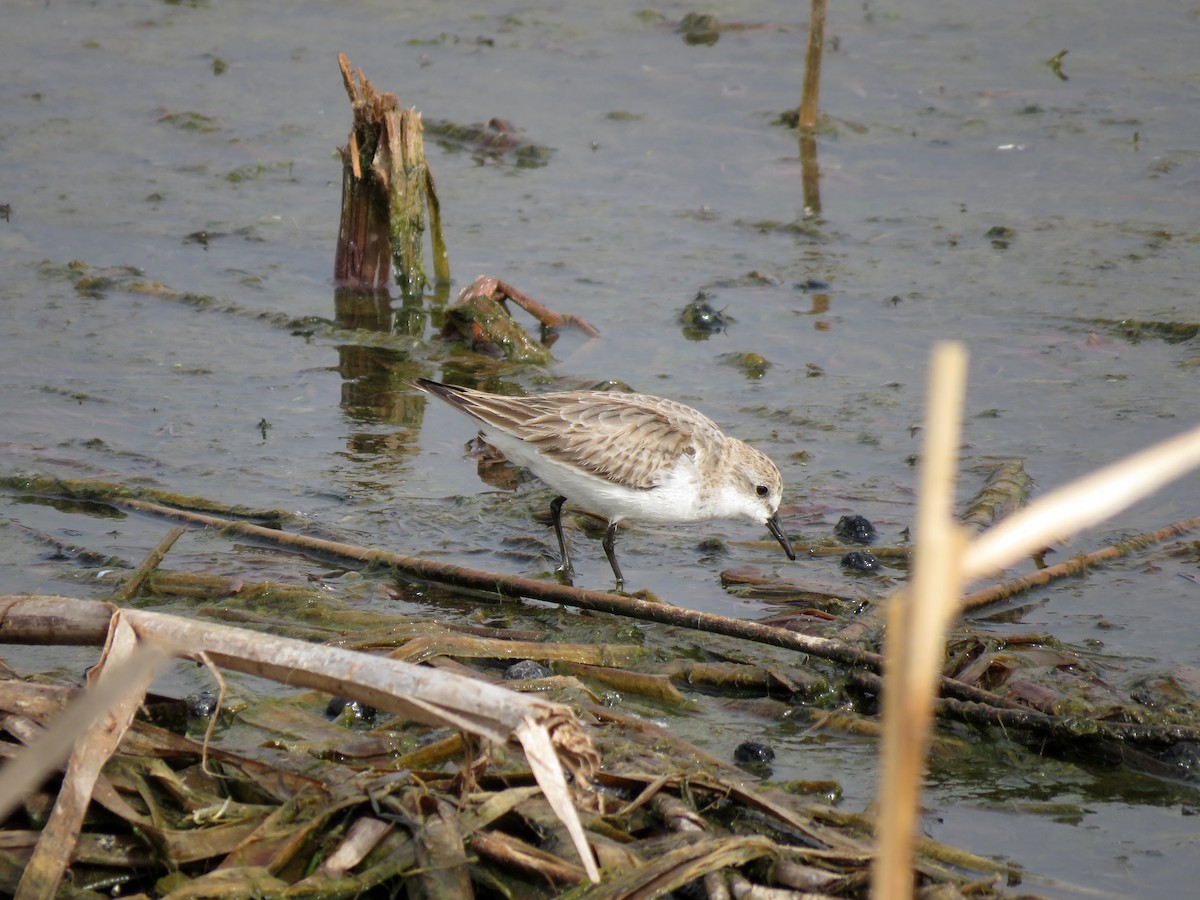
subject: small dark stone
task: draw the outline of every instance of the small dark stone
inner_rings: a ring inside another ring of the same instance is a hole
[[[714,15],[692,12],[685,15],[676,29],[676,33],[682,33],[686,44],[691,45],[712,45],[718,41],[721,27],[718,19]]]
[[[600,703],[604,708],[617,709],[623,704],[623,697],[620,692],[613,690],[608,690],[603,693],[600,698]]]
[[[693,301],[683,308],[679,316],[679,322],[683,326],[685,335],[690,338],[702,338],[723,331],[732,320],[726,316],[723,310],[718,310],[709,303],[709,295],[701,291]]]
[[[340,697],[332,697],[326,708],[326,716],[332,719],[343,718],[359,722],[373,722],[377,715],[377,710],[373,707],[363,703]]]
[[[841,564],[845,567],[864,572],[879,572],[882,568],[881,562],[874,555],[867,551],[853,551],[844,555],[841,560]]]
[[[814,278],[809,278],[795,284],[795,288],[804,292],[817,291],[824,291],[828,290],[830,286],[828,282]]]
[[[994,226],[986,232],[985,237],[990,240],[993,248],[1002,250],[1007,248],[1011,243],[1016,238],[1017,234],[1015,230],[1006,226]]]
[[[1172,745],[1163,752],[1162,761],[1175,769],[1180,777],[1194,782],[1197,773],[1200,769],[1200,744],[1189,741],[1183,741]]]
[[[325,713],[327,717],[334,718],[341,714],[350,701],[346,697],[332,697],[327,705]]]
[[[776,757],[773,749],[765,744],[753,741],[745,741],[734,750],[733,757],[734,762],[739,765],[760,764],[770,763]]]
[[[851,515],[840,518],[834,529],[834,534],[844,540],[862,544],[872,544],[878,536],[876,530],[872,523],[863,516]]]
[[[217,697],[215,693],[209,690],[203,690],[189,695],[184,699],[189,717],[210,718],[217,710]]]
[[[513,664],[505,671],[504,678],[508,680],[519,680],[547,678],[553,676],[551,670],[534,660],[526,659]]]

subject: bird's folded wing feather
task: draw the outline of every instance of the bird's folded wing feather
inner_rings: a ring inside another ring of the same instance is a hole
[[[610,395],[605,403],[596,403],[594,394],[580,393],[521,398],[520,403],[484,404],[473,394],[472,411],[483,420],[528,441],[550,457],[583,468],[616,483],[640,489],[650,489],[685,456],[694,458],[718,444],[722,436],[715,424],[684,405],[656,398],[620,394]]]

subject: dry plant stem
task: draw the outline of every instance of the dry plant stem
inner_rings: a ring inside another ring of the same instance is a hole
[[[540,324],[552,328],[560,328],[566,325],[573,325],[592,338],[599,337],[599,331],[587,321],[568,313],[558,313],[511,285],[493,276],[480,276],[475,282],[463,291],[459,299],[460,303],[477,295],[503,300],[507,299],[511,300],[536,319]]]
[[[811,7],[802,96],[798,118],[799,150],[805,213],[810,216],[818,216],[821,212],[821,205],[819,185],[820,177],[816,142],[814,134],[819,112],[819,91],[827,0],[812,0]]]
[[[1030,554],[1104,520],[1181,476],[1200,466],[1200,430],[1200,426],[1092,473],[1050,493],[983,534],[967,548],[964,560],[964,579],[971,580],[997,572]]]
[[[501,293],[511,299],[541,323],[549,327],[557,328],[569,324],[577,327],[590,337],[595,338],[599,336],[598,330],[588,322],[570,313],[563,314],[557,313],[505,282],[497,281],[496,286]]]
[[[953,698],[940,698],[935,703],[935,714],[940,718],[963,722],[982,727],[995,727],[1010,732],[1021,732],[1030,740],[1061,743],[1078,740],[1086,746],[1107,741],[1115,744],[1159,749],[1181,743],[1200,743],[1200,728],[1175,725],[1149,725],[1133,722],[1106,721],[1082,717],[1062,717],[1040,712],[1022,704],[1006,701],[1001,705],[958,700]],[[878,695],[883,694],[883,681],[878,675],[861,670],[850,673],[849,680],[866,692]]]
[[[165,655],[148,649],[112,671],[111,678],[85,693],[79,694],[56,720],[53,726],[29,747],[29,752],[22,753],[0,769],[0,821],[7,819],[21,798],[66,760],[77,742],[96,722],[109,713],[147,672],[151,673],[166,659]]]
[[[216,777],[220,776],[208,769],[208,752],[224,703],[226,692],[226,683],[219,670],[207,653],[201,651],[198,655],[199,661],[208,669],[218,686],[218,694],[206,728],[202,747],[201,768],[204,773]]]
[[[820,194],[820,172],[818,159],[816,139],[810,134],[801,134],[800,140],[800,154],[802,185],[805,215],[813,217],[820,216],[822,209]]]
[[[1032,480],[1025,471],[1022,460],[1006,460],[992,467],[984,485],[969,502],[959,520],[971,535],[976,535],[1006,518],[1024,505],[1032,488]]]
[[[168,533],[133,572],[110,597],[110,602],[119,603],[126,602],[136,595],[148,576],[155,570],[171,547],[188,530],[183,526],[177,526]]]
[[[101,697],[102,714],[85,736],[69,744],[71,750],[58,798],[22,876],[14,900],[48,900],[56,895],[64,872],[71,859],[101,768],[115,751],[141,705],[148,688],[165,655],[160,649],[141,646],[132,630],[119,612],[114,619],[109,642],[99,663],[89,674],[89,680]],[[34,747],[24,753],[41,757]],[[23,795],[29,786],[23,785],[17,795]]]
[[[957,608],[960,579],[958,568],[964,536],[952,515],[967,354],[961,344],[942,344],[935,348],[928,386],[929,401],[917,513],[917,542],[912,585],[890,598],[884,669],[882,758],[878,792],[877,854],[872,867],[872,896],[881,900],[905,900],[912,896],[915,830],[926,750],[932,727],[934,700],[943,653],[945,629]]]
[[[106,499],[95,497],[96,501],[213,528],[263,541],[269,544],[302,550],[327,559],[351,560],[360,563],[393,568],[413,577],[486,592],[504,597],[526,597],[582,609],[627,615],[645,620],[725,634],[795,650],[850,665],[878,669],[879,656],[836,641],[804,635],[783,629],[609,593],[572,587],[552,582],[520,577],[310,537],[200,513],[180,510],[136,499],[114,496]]]
[[[109,605],[63,598],[0,597],[0,636],[12,637],[21,634],[23,617],[44,622],[63,617],[55,631],[69,630],[75,618],[92,622],[103,613],[131,627],[138,638],[163,646],[175,655],[194,659],[204,654],[216,665],[288,684],[350,696],[427,725],[449,725],[502,744],[517,739],[548,802],[567,827],[589,876],[598,881],[599,875],[569,791],[562,766],[570,767],[580,785],[586,785],[599,760],[593,747],[567,707],[471,679],[379,657],[152,612],[130,609],[117,611]]]
[[[376,847],[386,834],[394,828],[394,824],[373,817],[363,816],[356,820],[333,853],[322,862],[320,873],[325,876],[334,877],[341,877],[361,863],[368,853]]]
[[[640,868],[616,874],[588,893],[589,900],[624,900],[628,898],[657,897],[666,896],[691,881],[701,879],[710,872],[739,867],[759,858],[776,856],[776,845],[766,837],[755,835],[700,838],[693,842],[669,850],[648,861]]]
[[[581,609],[608,613],[738,638],[788,649],[851,667],[879,671],[882,665],[881,656],[840,641],[810,636],[782,628],[625,596],[510,575],[310,537],[117,495],[105,496],[94,494],[92,500],[253,538],[267,544],[300,550],[322,558],[388,567],[417,578],[504,597],[524,597]],[[944,677],[941,682],[941,691],[961,699],[1004,707],[1017,706],[990,692]],[[93,636],[30,630],[24,640],[48,643],[93,643]],[[4,609],[0,608],[0,634],[2,638]]]
[[[962,599],[963,610],[971,611],[1009,598],[1016,594],[1047,584],[1055,579],[1076,574],[1103,563],[1141,550],[1148,546],[1200,528],[1200,517],[1194,517],[1154,531],[1134,536],[1104,548],[1005,582],[967,594]]]
[[[801,134],[811,131],[816,125],[818,114],[820,81],[827,0],[812,0],[811,7],[803,86],[798,125]]]
[[[499,831],[493,832],[479,831],[473,837],[471,843],[472,849],[481,855],[523,872],[540,880],[544,880],[557,885],[579,884],[585,880],[583,871],[535,847]]]

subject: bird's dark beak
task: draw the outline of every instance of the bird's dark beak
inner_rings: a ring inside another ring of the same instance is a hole
[[[787,536],[783,531],[779,523],[777,513],[766,520],[766,526],[783,548],[790,560],[796,560],[796,555]]]

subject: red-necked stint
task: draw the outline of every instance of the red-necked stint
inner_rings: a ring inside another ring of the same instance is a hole
[[[684,404],[651,395],[592,391],[557,392],[523,397],[502,396],[418,378],[412,384],[472,417],[480,426],[482,438],[516,464],[528,469],[559,494],[551,504],[552,518],[561,553],[561,572],[569,576],[571,565],[561,525],[561,508],[568,498],[581,508],[608,518],[608,527],[602,543],[620,590],[625,582],[614,551],[616,527],[621,520],[649,524],[677,524],[740,516],[766,526],[792,560],[797,558],[776,516],[783,492],[779,468],[761,451],[723,433],[712,420]]]

